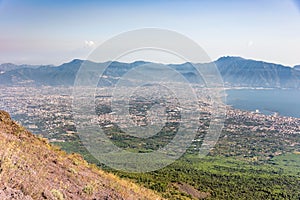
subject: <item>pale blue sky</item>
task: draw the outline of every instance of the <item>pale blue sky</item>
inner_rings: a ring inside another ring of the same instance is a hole
[[[197,42],[208,54],[213,60],[224,55],[232,55],[278,63],[292,66],[300,63],[300,11],[296,1],[288,0],[217,0],[181,1],[177,0],[162,1],[154,0],[145,2],[136,0],[128,1],[89,1],[69,0],[65,1],[53,0],[0,0],[0,63],[6,62],[36,64],[60,64],[75,58],[85,59],[89,53],[99,44],[113,36],[123,32],[135,29],[149,27],[162,28],[176,31],[185,35]]]

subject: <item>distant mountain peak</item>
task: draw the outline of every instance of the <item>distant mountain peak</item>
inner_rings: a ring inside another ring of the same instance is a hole
[[[78,59],[73,59],[73,60],[68,63],[76,64],[74,63],[80,63],[84,62],[84,60]]]
[[[216,60],[219,61],[234,60],[247,60],[247,59],[237,56],[223,56],[218,59]]]
[[[139,60],[136,61],[135,61],[131,64],[136,65],[140,65],[145,64],[150,62]]]

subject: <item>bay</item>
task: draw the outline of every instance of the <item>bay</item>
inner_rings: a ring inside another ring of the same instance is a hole
[[[258,110],[260,112],[264,114],[271,115],[277,113],[282,116],[287,116],[300,118],[300,90],[284,89],[230,89],[226,90],[227,96],[226,102],[234,108],[243,110],[254,111]]]

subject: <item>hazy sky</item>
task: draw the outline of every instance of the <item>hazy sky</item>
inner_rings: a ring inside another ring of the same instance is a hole
[[[76,58],[84,59],[97,45],[113,36],[126,31],[141,28],[152,27],[173,30],[183,34],[197,42],[208,54],[213,60],[225,55],[232,55],[279,63],[292,66],[300,63],[300,11],[296,1],[288,0],[196,0],[192,1],[186,0],[160,1],[156,0],[146,1],[139,0],[125,1],[120,0],[114,1],[45,0],[0,0],[0,63],[8,62],[34,64],[60,64]]]

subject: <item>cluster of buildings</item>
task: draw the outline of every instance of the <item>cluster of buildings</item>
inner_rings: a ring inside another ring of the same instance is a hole
[[[181,124],[188,124],[188,120],[192,120],[183,117],[184,111],[190,112],[197,111],[200,115],[190,115],[190,117],[199,117],[199,126],[198,131],[201,135],[207,130],[214,107],[209,102],[204,99],[196,103],[191,100],[184,101],[188,105],[182,105],[179,98],[172,96],[161,98],[146,90],[140,94],[149,94],[144,100],[139,93],[133,95],[128,99],[129,90],[125,90],[124,94],[119,94],[117,101],[110,93],[110,89],[105,88],[106,94],[99,90],[100,95],[95,95],[95,110],[98,116],[95,120],[101,125],[106,128],[110,128],[121,123],[121,127],[128,125],[128,119],[133,121],[136,125],[141,126],[153,125],[155,123],[168,123],[168,130],[175,130]],[[226,112],[223,131],[216,146],[212,152],[216,154],[221,151],[226,152],[230,155],[235,155],[240,154],[246,156],[259,153],[265,156],[278,154],[294,150],[300,151],[300,119],[296,118],[270,115],[264,115],[257,112],[253,112],[238,110],[224,105],[223,108]],[[0,87],[0,109],[8,111],[15,120],[26,127],[34,133],[41,134],[53,141],[64,141],[70,139],[76,135],[76,128],[73,116],[72,107],[72,88],[60,87]],[[196,138],[195,141],[202,141]]]

